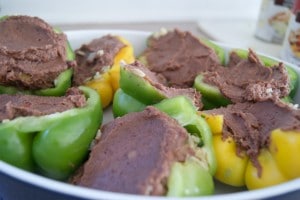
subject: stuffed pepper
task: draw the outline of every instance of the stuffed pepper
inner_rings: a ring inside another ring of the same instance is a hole
[[[203,118],[197,114],[197,111],[190,99],[183,96],[178,96],[170,99],[166,99],[155,105],[146,107],[143,111],[130,113],[121,117],[115,119],[102,127],[100,135],[96,138],[89,158],[79,171],[72,177],[71,182],[77,185],[115,192],[147,195],[190,196],[208,195],[214,192],[213,174],[215,173],[216,165],[212,145],[211,131]]]
[[[164,29],[162,31],[153,34],[148,40],[147,47],[139,58],[150,70],[163,76],[166,78],[168,86],[183,88],[192,87],[196,76],[203,71],[212,71],[219,65],[223,64],[225,56],[225,51],[207,40],[201,40],[193,35],[189,32],[184,32],[176,29],[168,31]]]
[[[62,96],[71,85],[72,69],[76,64],[74,60],[74,55],[65,35],[61,33],[42,20],[36,17],[22,16],[7,16],[0,18],[0,93],[6,93],[10,94],[21,93],[28,93],[47,96]]]
[[[300,111],[296,105],[287,104],[278,99],[269,99],[258,102],[250,102],[238,103],[221,108],[205,111],[201,114],[205,116],[213,134],[213,143],[218,166],[215,178],[223,183],[235,186],[245,186],[251,190],[271,186],[293,179],[300,177],[300,160],[299,156],[300,150]]]
[[[127,63],[132,63],[134,59],[133,47],[128,41],[123,38],[118,36],[107,35],[93,40],[88,44],[83,44],[76,52],[76,60],[78,65],[75,69],[73,83],[73,85],[84,85],[92,88],[96,90],[100,95],[103,107],[107,107],[111,102],[113,98],[114,93],[119,87],[120,61],[124,60],[123,61]]]
[[[0,159],[15,166],[47,176],[56,179],[66,179],[83,162],[87,155],[91,143],[95,136],[102,121],[102,112],[100,100],[98,94],[92,89],[85,87],[72,88],[67,91],[66,96],[56,97],[50,97],[18,94],[14,95],[4,94],[0,95]]]
[[[195,80],[194,87],[199,91],[200,91],[204,98],[216,107],[225,106],[232,103],[251,101],[260,101],[265,99],[278,97],[290,101],[293,97],[298,86],[298,77],[296,72],[292,68],[285,66],[281,63],[276,62],[266,57],[258,56],[250,49],[249,52],[240,50],[234,51],[230,54],[229,62],[226,67],[218,67],[212,72],[205,72],[198,75]]]
[[[147,105],[151,105],[157,103],[166,98],[171,98],[176,96],[183,95],[189,98],[193,101],[198,110],[202,108],[201,95],[195,89],[191,88],[175,88],[166,86],[166,79],[162,76],[151,71],[140,62],[137,61],[131,64],[126,64],[122,65],[121,69],[120,78],[120,89],[116,93],[114,97],[113,104],[113,112],[115,117],[124,115],[130,112],[143,110]]]

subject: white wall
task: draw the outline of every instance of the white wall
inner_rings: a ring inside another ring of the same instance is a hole
[[[256,19],[258,15],[261,0],[175,0],[122,0],[64,0],[53,0],[49,1],[43,0],[0,0],[0,15],[13,14],[25,14],[33,16],[38,16],[53,24],[96,23],[127,22],[134,22],[170,20],[196,20],[210,18],[222,19],[224,18],[231,19],[237,18]]]

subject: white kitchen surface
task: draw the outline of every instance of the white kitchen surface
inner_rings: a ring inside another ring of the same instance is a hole
[[[254,34],[256,26],[256,20],[252,19],[231,19],[217,20],[211,19],[213,20],[199,20],[198,23],[200,30],[209,35],[212,39],[217,41],[226,43],[243,48],[251,48],[256,51],[276,57],[280,58],[280,51],[282,47],[281,45],[271,43],[263,41],[255,37]]]

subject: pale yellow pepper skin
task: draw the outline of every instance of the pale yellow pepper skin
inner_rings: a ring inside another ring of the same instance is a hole
[[[131,63],[135,61],[134,52],[133,46],[126,40],[124,38],[120,37],[117,38],[120,40],[124,45],[125,43],[125,47],[122,48],[119,53],[115,56],[113,66],[112,66],[110,71],[109,72],[111,79],[111,84],[114,92],[119,88],[120,72],[120,62],[123,61],[126,63]]]
[[[236,153],[236,145],[232,138],[228,138],[225,140],[222,139],[222,135],[215,135],[213,138],[213,144],[217,161],[217,170],[215,176],[215,178],[229,185],[236,186],[244,186],[245,184],[244,178],[245,174],[246,167],[248,162],[248,157],[245,155],[237,156]]]
[[[257,189],[266,187],[282,183],[288,180],[282,173],[279,169],[276,162],[275,161],[268,149],[261,149],[260,154],[258,157],[258,160],[262,168],[262,172],[261,176],[258,175],[258,171],[256,167],[254,166],[253,166],[252,162],[248,162],[248,163],[245,176],[245,181],[247,188],[251,190],[253,189]]]
[[[236,145],[232,138],[222,139],[222,128],[224,119],[222,115],[211,115],[200,113],[206,120],[211,129],[213,136],[213,142],[217,163],[217,170],[215,176],[216,179],[226,184],[234,186],[245,186],[250,190],[262,188],[282,183],[292,179],[300,177],[300,131],[285,131],[278,129],[272,131],[270,137],[270,144],[268,148],[261,149],[258,160],[262,168],[261,175],[260,177],[259,175],[257,167],[253,165],[249,158],[246,154],[238,155],[237,156]]]
[[[120,62],[123,61],[126,63],[131,63],[135,61],[133,46],[125,39],[119,36],[116,36],[125,46],[118,52],[114,59],[113,64],[110,68],[107,69],[102,73],[93,77],[94,78],[89,81],[88,81],[83,85],[85,85],[94,89],[97,91],[101,98],[102,107],[104,108],[108,106],[112,102],[113,96],[115,92],[119,87],[120,71]]]
[[[292,179],[300,177],[300,131],[283,131],[279,129],[277,129],[272,132],[271,137],[270,151],[279,168],[288,179]]]
[[[96,78],[92,79],[92,80],[85,83],[85,86],[95,89],[98,93],[100,96],[103,109],[104,108],[108,106],[112,100],[114,92],[113,91],[111,84],[111,80],[110,76],[107,72],[105,73],[98,76],[100,77]]]

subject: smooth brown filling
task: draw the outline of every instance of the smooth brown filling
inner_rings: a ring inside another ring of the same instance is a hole
[[[41,116],[51,114],[58,112],[62,112],[73,108],[80,107],[84,107],[86,104],[86,100],[84,96],[79,89],[75,88],[70,88],[67,92],[66,96],[62,97],[47,97],[43,96],[23,95],[12,95],[4,94],[0,95],[0,121],[7,119],[11,120],[18,117],[33,116]]]
[[[199,41],[199,39],[195,37],[189,32],[182,32],[176,29],[174,31],[170,31],[165,35],[158,37],[160,38],[151,37],[148,42],[148,47],[142,55],[145,56],[146,60],[150,70],[163,75],[166,78],[169,85],[175,87],[192,87],[195,78],[200,72],[213,70],[217,66],[221,64],[218,57],[214,51]]]
[[[0,84],[6,86],[15,86],[24,89],[42,89],[52,87],[54,86],[54,81],[61,72],[65,71],[69,67],[66,61],[66,36],[63,34],[57,34],[54,32],[52,27],[39,18],[26,16],[12,16],[0,22]]]
[[[279,128],[285,130],[300,130],[300,109],[294,109],[288,105],[279,101],[269,100],[253,103],[239,103],[222,108],[204,111],[211,114],[220,114],[224,115],[223,138],[232,137],[236,143],[238,148],[237,153],[239,156],[240,152],[246,152],[246,153],[254,164],[260,171],[262,170],[257,158],[260,152],[260,149],[268,147],[270,142],[270,135],[272,131]]]
[[[193,156],[194,152],[188,145],[188,134],[184,128],[179,125],[177,121],[153,107],[147,107],[144,111],[136,113],[130,113],[107,124],[101,129],[102,135],[93,148],[88,161],[84,165],[79,173],[73,178],[72,182],[78,185],[116,192],[127,193],[151,195],[165,195],[167,190],[166,185],[172,164],[177,161],[183,162],[189,154]]]
[[[253,51],[250,50],[248,59],[241,59],[237,54],[233,52],[230,57],[230,61],[227,67],[219,67],[214,70],[216,71],[204,73],[204,82],[217,86],[223,95],[228,98],[233,102],[258,101],[262,101],[268,99],[277,98],[281,98],[289,94],[289,80],[287,72],[285,68],[282,63],[276,66],[270,67],[266,67],[260,62],[258,58]]]
[[[137,61],[133,63],[126,66],[125,68],[130,71],[134,73],[141,73],[140,76],[143,75],[142,77],[146,80],[162,94],[168,98],[171,98],[182,95],[187,97],[191,99],[194,103],[194,104],[199,110],[202,109],[203,105],[201,101],[201,94],[193,88],[180,88],[168,87],[165,79],[161,74],[155,74],[157,73],[151,71],[141,63]]]

